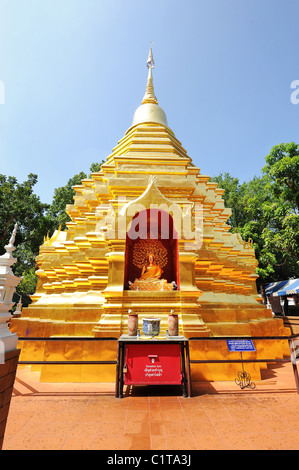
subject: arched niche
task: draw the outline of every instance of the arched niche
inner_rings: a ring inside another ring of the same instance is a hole
[[[178,290],[180,286],[179,275],[178,234],[175,229],[173,219],[169,213],[160,209],[153,208],[151,209],[146,209],[136,213],[132,219],[131,225],[126,235],[125,265],[124,274],[124,288],[127,289],[129,281],[133,282],[141,276],[142,266],[136,262],[136,253],[140,246],[143,254],[147,249],[148,253],[156,252],[160,250],[163,254],[163,261],[167,258],[166,264],[162,266],[163,272],[161,277],[169,283],[174,281]]]

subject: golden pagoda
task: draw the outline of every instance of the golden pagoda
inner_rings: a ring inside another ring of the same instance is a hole
[[[147,63],[148,75],[145,95],[134,115],[132,124],[99,171],[94,173],[75,187],[74,204],[65,208],[71,218],[66,231],[57,230],[51,238],[45,239],[37,259],[38,284],[30,306],[23,309],[22,316],[11,321],[11,329],[21,337],[118,337],[127,331],[129,309],[141,317],[154,316],[161,318],[161,332],[165,332],[169,313],[172,309],[179,319],[179,334],[189,337],[219,337],[219,341],[190,341],[191,359],[200,360],[236,359],[236,354],[229,351],[222,336],[238,337],[288,335],[281,319],[272,319],[272,313],[257,300],[255,267],[257,263],[252,245],[242,240],[238,233],[231,233],[227,221],[232,211],[224,206],[223,190],[206,175],[202,175],[168,125],[166,114],[158,104],[154,91],[152,73],[154,62],[151,47]],[[21,342],[21,360],[65,360],[88,361],[97,360],[112,361],[116,359],[116,341],[67,341]],[[106,382],[115,380],[115,365],[33,365],[32,370],[40,370],[40,381],[85,381]],[[192,364],[192,380],[235,380],[240,364]],[[255,352],[245,353],[246,358],[281,358],[288,351],[287,342],[258,341]],[[252,378],[259,379],[267,364],[262,362],[245,365]]]

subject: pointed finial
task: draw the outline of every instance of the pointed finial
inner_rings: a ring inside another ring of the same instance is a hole
[[[148,57],[146,64],[147,68],[153,68],[155,63],[153,58],[152,49],[152,42],[150,42],[150,49]]]
[[[18,226],[17,222],[15,225],[9,241],[8,245],[5,245],[6,252],[9,253],[10,253],[16,249],[14,246],[15,239]]]
[[[16,223],[14,226],[14,227],[11,237],[9,241],[9,244],[13,245],[15,240],[17,229],[18,228],[18,224]]]
[[[154,61],[152,51],[152,43],[150,43],[150,49],[148,58],[146,64],[148,69],[149,69],[147,82],[145,95],[144,95],[142,103],[143,104],[149,103],[158,104],[158,102],[154,92],[153,82],[152,75],[152,69],[154,66]]]

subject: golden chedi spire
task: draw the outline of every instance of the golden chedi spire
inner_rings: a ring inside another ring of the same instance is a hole
[[[150,49],[148,59],[146,64],[148,69],[149,69],[147,83],[146,87],[146,91],[143,99],[142,104],[151,103],[158,105],[158,102],[154,92],[153,82],[152,73],[152,68],[154,68],[154,61],[152,51],[152,43],[150,43]]]
[[[167,127],[167,118],[165,113],[159,105],[156,97],[154,91],[152,72],[154,66],[154,62],[152,50],[152,44],[151,42],[149,54],[146,64],[149,70],[145,94],[143,98],[141,106],[138,107],[134,115],[133,120],[132,127],[139,124],[151,122],[152,123],[160,124]]]

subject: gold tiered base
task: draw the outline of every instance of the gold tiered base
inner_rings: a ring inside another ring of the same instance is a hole
[[[190,340],[190,360],[231,360],[240,359],[240,354],[229,352],[226,341],[220,338],[227,336],[282,336],[289,333],[283,324],[283,320],[272,318],[271,312],[257,303],[253,306],[237,305],[228,309],[225,304],[196,304],[196,297],[182,295],[180,291],[166,292],[135,292],[125,291],[109,300],[102,309],[95,305],[90,305],[84,309],[68,309],[64,307],[43,310],[43,319],[37,319],[36,315],[42,315],[42,310],[32,306],[27,309],[28,317],[14,319],[14,327],[20,336],[49,337],[66,336],[77,337],[111,337],[116,338],[127,333],[127,310],[134,305],[134,311],[139,317],[139,326],[142,335],[142,318],[150,315],[161,318],[160,335],[165,335],[168,324],[168,315],[171,308],[179,315],[179,334],[188,338],[197,337],[204,338],[200,340]],[[31,368],[41,373],[40,378],[41,382],[115,382],[115,364],[97,365],[84,365],[83,361],[116,361],[117,351],[117,341],[62,341],[30,341],[18,342],[21,349],[20,360],[42,361],[46,360],[57,361],[82,361],[81,365],[36,365]],[[192,381],[234,380],[242,364],[234,363],[191,364]],[[256,352],[243,353],[243,359],[280,359],[289,354],[288,341],[266,340],[255,340]],[[253,380],[260,380],[262,371],[268,367],[266,363],[247,363],[245,368]],[[204,339],[212,336],[220,340]],[[79,317],[87,321],[74,321]],[[69,321],[61,320],[68,317]]]
[[[115,361],[117,356],[116,349],[116,342],[107,342],[103,343],[95,342],[59,342],[59,345],[56,341],[52,343],[48,341],[43,350],[36,342],[27,347],[22,347],[22,355],[20,360],[26,360],[27,356],[32,360],[54,360],[61,361],[72,360],[93,361],[97,360],[106,361]],[[116,365],[81,365],[53,365],[31,366],[32,371],[40,371],[40,382],[115,382]],[[230,353],[225,342],[219,336],[219,341],[213,340],[190,341],[190,354],[191,360],[215,361],[234,360],[241,358],[239,353]],[[210,381],[220,381],[235,380],[238,372],[242,368],[240,363],[212,363],[208,364],[191,364],[191,377],[193,382]],[[243,359],[270,359],[269,354],[274,361],[281,358],[289,353],[287,341],[281,342],[265,340],[258,340],[257,353],[243,353]],[[263,363],[245,363],[245,369],[251,376],[252,380],[261,380],[263,370],[267,369],[267,362]]]

